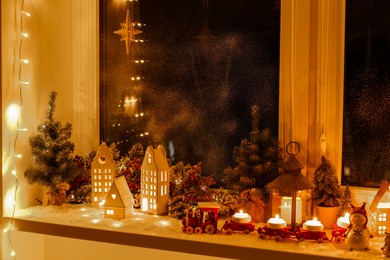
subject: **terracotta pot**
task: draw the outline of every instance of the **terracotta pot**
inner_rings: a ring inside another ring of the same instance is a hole
[[[333,228],[333,225],[336,224],[337,220],[338,207],[331,207],[315,206],[316,215],[318,220],[323,224],[325,229],[328,229]]]

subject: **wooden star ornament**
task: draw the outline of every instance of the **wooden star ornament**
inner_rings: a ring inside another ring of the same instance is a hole
[[[134,28],[134,26],[131,21],[130,16],[129,9],[127,9],[126,17],[124,22],[122,23],[120,23],[121,29],[114,31],[114,33],[120,35],[121,37],[120,41],[125,41],[126,51],[127,54],[129,54],[130,47],[130,43],[131,41],[135,41],[135,35],[143,33],[141,32],[143,31]]]

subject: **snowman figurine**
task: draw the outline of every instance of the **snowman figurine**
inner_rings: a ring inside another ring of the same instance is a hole
[[[345,236],[345,243],[348,248],[352,251],[353,249],[362,250],[368,250],[369,240],[372,236],[369,231],[367,227],[367,220],[368,222],[367,213],[365,207],[366,204],[365,201],[361,207],[356,207],[350,204],[351,209],[350,216],[349,221],[350,219],[350,224],[347,231],[344,236]]]

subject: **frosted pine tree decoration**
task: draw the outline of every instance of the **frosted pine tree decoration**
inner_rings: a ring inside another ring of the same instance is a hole
[[[33,135],[28,139],[32,150],[33,160],[33,165],[25,171],[24,175],[30,184],[36,183],[44,187],[43,205],[60,205],[66,201],[66,191],[69,187],[68,182],[78,175],[78,170],[77,163],[72,154],[74,150],[74,145],[71,139],[72,126],[69,122],[64,125],[59,121],[55,121],[54,116],[57,92],[51,92],[48,109],[46,115],[46,119],[37,129],[37,133]]]
[[[315,186],[314,189],[314,202],[317,206],[330,207],[338,207],[340,203],[341,195],[340,186],[339,186],[337,178],[335,174],[335,170],[326,159],[323,155],[322,157],[322,161],[315,171],[314,175],[314,179],[313,181]]]

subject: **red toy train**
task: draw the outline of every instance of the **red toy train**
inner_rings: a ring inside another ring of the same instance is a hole
[[[224,229],[228,234],[232,234],[235,231],[239,231],[243,232],[247,234],[256,230],[254,225],[252,221],[245,223],[240,223],[232,221],[226,221],[220,231],[217,226],[218,218],[218,214],[219,204],[212,202],[198,202],[199,212],[196,212],[192,209],[190,209],[186,217],[182,221],[182,230],[187,233],[203,233],[214,234],[218,232],[222,232]]]
[[[192,209],[190,209],[186,217],[182,221],[182,231],[189,234],[196,233],[204,233],[213,234],[224,231],[230,234],[234,233],[235,231],[247,234],[256,230],[260,238],[264,239],[268,236],[273,237],[278,241],[285,239],[297,239],[298,241],[309,240],[315,240],[320,243],[326,241],[332,241],[334,238],[336,242],[340,242],[345,230],[335,226],[332,232],[332,236],[331,240],[327,236],[325,231],[309,231],[302,228],[293,229],[289,226],[282,228],[274,229],[276,228],[271,228],[266,225],[257,229],[256,228],[252,221],[241,223],[230,220],[225,222],[221,229],[219,230],[217,225],[218,219],[218,214],[219,204],[212,202],[198,202],[199,212],[196,212]]]

